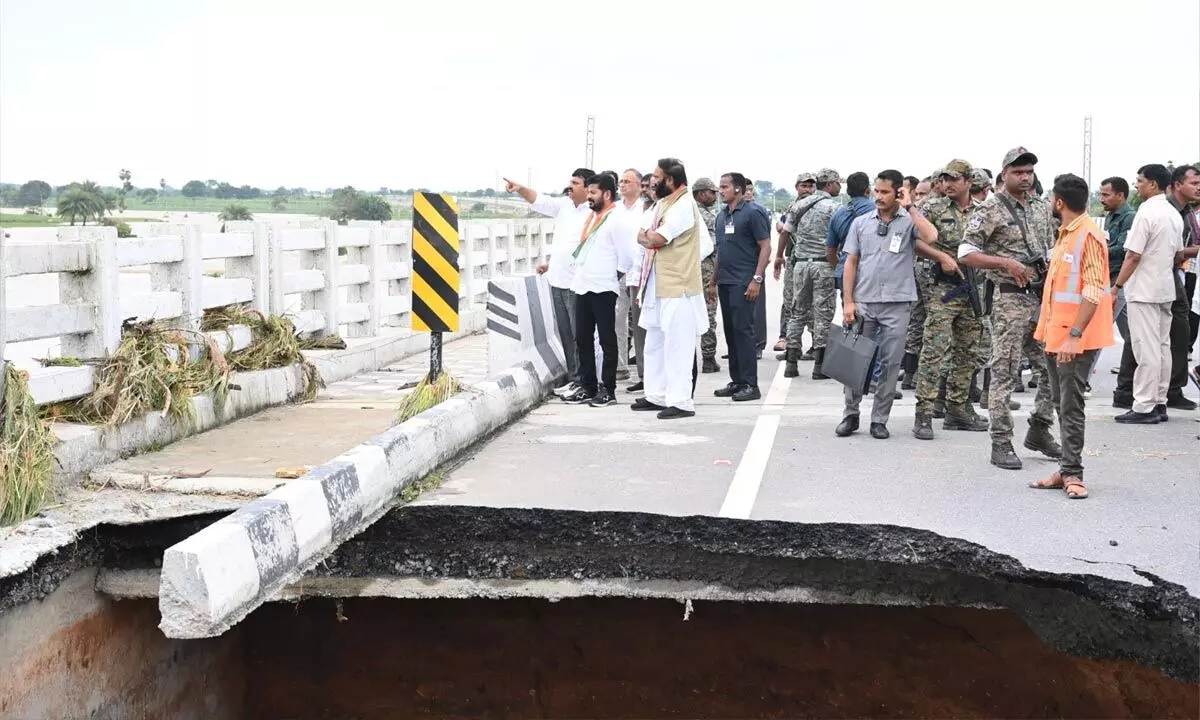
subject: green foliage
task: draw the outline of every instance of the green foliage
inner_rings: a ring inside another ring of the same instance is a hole
[[[138,198],[144,203],[148,204],[153,203],[158,199],[159,191],[152,188],[144,188],[138,192]]]
[[[204,197],[208,195],[208,186],[203,182],[197,180],[193,180],[186,183],[181,190],[181,194],[188,198]]]
[[[271,209],[276,212],[280,212],[287,209],[287,202],[286,198],[277,196],[271,199]]]
[[[78,184],[71,186],[64,192],[59,195],[56,206],[56,213],[59,217],[68,221],[72,226],[79,220],[85,227],[89,219],[98,220],[103,217],[106,211],[106,203],[101,193]]]
[[[477,214],[486,212],[487,208],[486,203],[480,202],[475,202],[471,208],[471,212]]]
[[[401,400],[397,410],[396,422],[401,423],[445,401],[465,389],[463,384],[446,372],[442,372],[435,381],[430,382],[428,376],[421,381],[414,389]]]
[[[228,205],[219,212],[218,218],[221,222],[238,221],[246,221],[253,220],[253,215],[245,205],[234,203]]]
[[[133,233],[130,225],[126,222],[109,217],[105,217],[100,220],[100,225],[116,228],[118,238],[126,238],[133,237]]]
[[[119,173],[119,178],[121,185],[117,191],[117,205],[121,211],[125,210],[125,196],[134,189],[131,180],[131,172],[127,169],[121,169]]]
[[[391,205],[381,197],[360,192],[350,185],[335,191],[330,200],[330,204],[323,214],[342,224],[350,220],[365,220],[384,221],[392,219],[393,214]]]
[[[52,193],[52,189],[50,185],[44,181],[38,180],[33,180],[23,184],[17,192],[14,199],[15,205],[22,207],[41,206],[48,200]]]

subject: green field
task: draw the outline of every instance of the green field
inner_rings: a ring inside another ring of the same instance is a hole
[[[280,213],[320,215],[328,205],[328,201],[324,199],[300,198],[288,199],[284,208],[280,210],[272,210],[272,198],[261,198],[244,200],[211,198],[189,198],[178,195],[157,198],[154,202],[146,203],[135,197],[126,197],[126,209],[139,211],[184,212],[218,212],[232,204],[244,205],[252,214],[267,213]]]
[[[50,215],[10,214],[0,213],[0,227],[14,228],[29,227],[47,227],[69,225],[56,216]],[[113,217],[126,223],[153,222],[154,218],[132,218],[117,215]]]

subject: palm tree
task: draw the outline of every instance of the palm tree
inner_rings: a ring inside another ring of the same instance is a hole
[[[89,192],[81,186],[75,185],[70,187],[58,196],[56,212],[58,216],[65,219],[69,219],[71,225],[75,225],[76,220],[81,220],[85,227],[89,218],[98,217],[97,196],[93,193]]]
[[[248,221],[253,220],[253,216],[249,210],[245,205],[235,203],[226,206],[219,214],[218,218],[221,222],[238,221]]]

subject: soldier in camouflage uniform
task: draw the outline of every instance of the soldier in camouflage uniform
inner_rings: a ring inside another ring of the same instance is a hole
[[[802,172],[797,177],[795,187],[797,198],[791,203],[776,227],[779,237],[774,267],[776,281],[782,279],[782,299],[780,325],[780,334],[785,344],[791,316],[793,291],[792,239],[785,227],[789,219],[798,216],[801,203],[815,191],[815,177],[813,173]],[[803,318],[803,327],[812,328],[812,317]],[[776,360],[786,360],[786,346],[784,352],[777,353]],[[801,359],[812,359],[810,354],[808,358],[802,355]]]
[[[946,417],[943,424],[944,430],[987,431],[988,421],[976,415],[968,397],[970,380],[975,371],[981,324],[971,306],[967,295],[961,294],[949,300],[942,299],[963,279],[944,280],[940,269],[926,276],[927,306],[917,376],[917,404],[913,433],[918,439],[933,440],[932,411],[939,394],[939,384],[945,378]],[[934,248],[956,259],[964,230],[976,206],[971,199],[968,176],[972,167],[963,160],[953,160],[943,169],[942,179],[946,196],[926,199],[918,208],[939,231]]]
[[[715,231],[717,187],[710,178],[700,178],[692,184],[692,193],[697,202],[697,209],[715,243]],[[706,302],[709,322],[708,329],[701,337],[700,343],[703,362],[702,372],[707,373],[719,372],[721,367],[716,360],[717,341],[716,334],[716,318],[717,304],[715,296],[710,302],[706,294]],[[712,284],[715,272],[716,255],[715,251],[701,260],[702,286],[706,288]]]
[[[814,367],[812,375],[813,380],[830,379],[821,371],[829,328],[836,305],[835,269],[827,260],[825,243],[833,214],[840,205],[836,199],[841,190],[841,178],[837,171],[825,168],[816,173],[817,190],[802,203],[795,218],[790,217],[785,228],[793,239],[792,261],[794,265],[792,314],[788,326],[786,359],[790,365],[796,363],[801,355],[804,318],[812,316]]]
[[[1056,459],[1061,458],[1061,448],[1051,434],[1055,416],[1047,381],[1044,348],[1034,337],[1034,313],[1040,309],[1041,298],[1037,288],[1045,281],[1046,259],[1053,244],[1050,209],[1045,201],[1029,195],[1036,156],[1021,146],[1007,152],[1002,166],[1003,188],[978,207],[967,224],[960,249],[962,261],[982,270],[992,285],[992,384],[989,400],[992,445],[991,463],[1005,469],[1019,469],[1023,466],[1012,446],[1013,424],[1009,403],[1014,381],[1018,381],[1022,355],[1031,358],[1035,375],[1039,377],[1036,401],[1024,442],[1025,447]]]

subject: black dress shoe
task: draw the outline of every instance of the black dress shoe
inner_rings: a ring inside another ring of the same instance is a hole
[[[659,411],[667,409],[664,406],[658,405],[649,401],[644,398],[638,398],[635,402],[630,405],[631,409],[635,411]]]
[[[632,385],[627,388],[627,392],[634,393],[640,392],[644,392],[644,382],[640,381]]]
[[[686,418],[695,417],[695,412],[693,411],[683,410],[676,407],[670,407],[663,410],[657,414],[657,418],[664,420]]]
[[[876,439],[889,439],[890,434],[885,424],[881,423],[870,423],[870,435]]]
[[[1187,411],[1193,411],[1197,409],[1197,403],[1180,394],[1173,397],[1168,395],[1166,406],[1172,409]]]
[[[727,397],[731,397],[737,393],[741,388],[742,386],[736,383],[730,382],[725,387],[714,390],[714,396],[723,398]]]
[[[762,397],[759,388],[755,387],[743,386],[739,391],[732,396],[732,400],[736,402],[742,402],[758,400]]]
[[[1164,404],[1160,404],[1155,406],[1154,412],[1158,415],[1160,422],[1169,422],[1169,417],[1167,411],[1168,406]]]
[[[850,415],[843,419],[835,429],[835,434],[839,437],[847,437],[859,429],[859,415]]]

